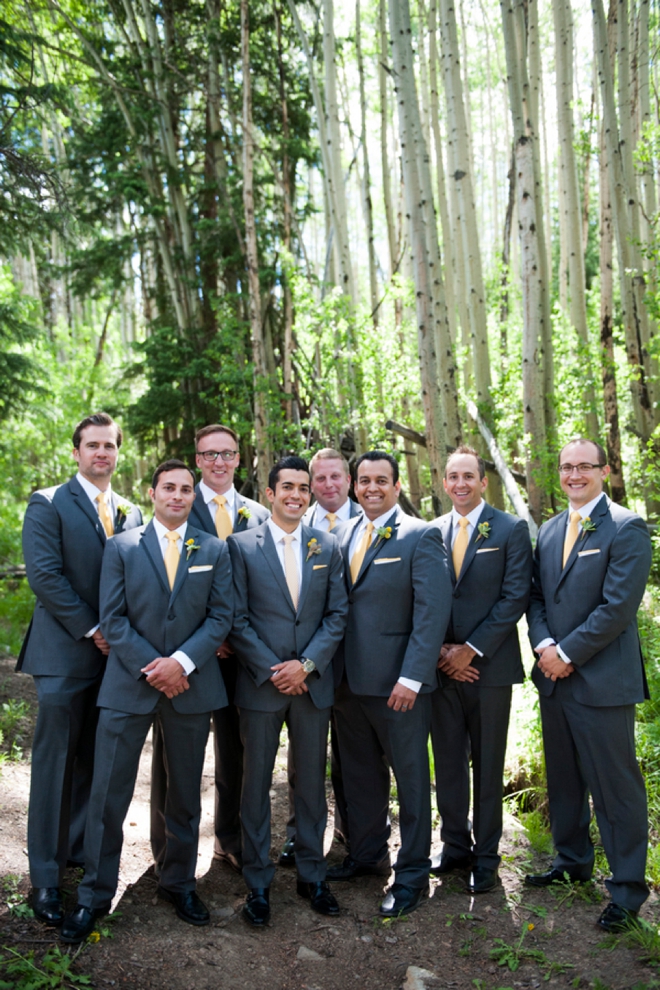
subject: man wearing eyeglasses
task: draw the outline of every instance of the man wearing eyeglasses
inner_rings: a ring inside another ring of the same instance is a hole
[[[195,436],[196,464],[203,478],[195,487],[195,500],[190,515],[190,524],[223,540],[229,535],[259,526],[271,515],[267,508],[239,494],[234,487],[234,476],[240,461],[238,436],[232,428],[217,423],[201,428]],[[227,863],[239,873],[242,869],[241,838],[239,812],[242,781],[243,749],[239,733],[238,711],[233,703],[238,665],[235,656],[224,647],[219,654],[223,677],[229,700],[228,706],[213,712],[215,763],[215,827],[214,858]],[[151,804],[151,844],[155,862],[162,863],[165,847],[164,807],[167,782],[160,736],[154,729]]]
[[[591,793],[602,841],[612,874],[606,883],[612,898],[597,921],[608,932],[618,932],[637,924],[637,912],[648,896],[645,874],[648,826],[645,785],[634,754],[634,705],[648,697],[636,619],[651,565],[651,544],[646,524],[638,515],[610,501],[602,487],[610,471],[601,445],[581,438],[568,443],[561,451],[559,461],[560,484],[569,501],[569,508],[541,526],[535,553],[532,592],[528,617],[531,643],[538,657],[532,676],[540,695],[551,826],[556,856],[548,872],[527,876],[527,884],[542,888],[561,881],[580,883],[591,879],[595,855],[589,833]]]

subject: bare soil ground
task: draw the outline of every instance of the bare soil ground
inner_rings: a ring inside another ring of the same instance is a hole
[[[197,890],[212,912],[211,926],[197,929],[179,921],[170,906],[157,899],[148,840],[148,778],[150,746],[145,747],[136,794],[127,820],[115,919],[100,926],[108,931],[97,943],[84,946],[72,969],[90,976],[92,986],[150,990],[324,990],[440,987],[455,990],[502,990],[556,986],[624,990],[660,987],[653,969],[640,960],[642,949],[602,935],[595,923],[602,905],[583,898],[607,899],[602,878],[581,893],[532,891],[522,885],[526,869],[547,866],[532,856],[524,833],[516,819],[508,817],[503,844],[502,886],[490,894],[474,897],[466,894],[462,877],[432,882],[430,901],[409,917],[392,923],[379,919],[377,911],[384,884],[374,877],[333,886],[343,911],[336,921],[314,914],[295,891],[295,870],[278,869],[271,893],[272,921],[265,931],[252,931],[239,916],[245,893],[242,879],[227,867],[212,861],[212,763],[209,749],[203,784],[204,798]],[[58,944],[57,933],[30,919],[15,918],[7,909],[7,897],[17,877],[18,889],[27,896],[26,815],[29,781],[29,726],[25,726],[24,760],[2,766],[0,784],[0,945],[24,953],[34,950],[37,963],[47,948]],[[273,785],[273,856],[284,839],[286,815],[285,761],[282,749]],[[13,660],[0,658],[0,701],[21,696],[36,706],[31,678],[13,673]],[[523,958],[515,972],[490,958],[498,942],[538,953],[534,958]],[[659,911],[655,894],[643,908],[643,917],[657,928]],[[69,870],[65,882],[67,901],[73,907],[79,872]],[[344,848],[331,842],[332,821],[328,822],[329,863],[340,862]],[[397,833],[394,828],[392,853],[396,854]]]

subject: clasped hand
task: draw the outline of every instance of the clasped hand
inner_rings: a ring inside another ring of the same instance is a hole
[[[148,665],[141,669],[146,676],[149,685],[162,692],[170,699],[189,689],[188,679],[181,664],[174,657],[159,657],[152,661]]]
[[[274,672],[270,679],[280,692],[286,695],[299,695],[308,692],[308,688],[305,679],[307,675],[306,671],[303,669],[301,661],[297,659],[293,659],[272,666],[271,668]]]
[[[552,644],[537,652],[539,656],[538,662],[538,666],[545,677],[555,681],[569,676],[575,669],[573,665],[564,661],[558,654],[556,644]]]
[[[473,682],[479,679],[479,672],[476,668],[471,666],[471,661],[476,655],[476,651],[466,644],[459,644],[445,643],[442,648],[437,666],[444,673],[452,679],[465,682]]]

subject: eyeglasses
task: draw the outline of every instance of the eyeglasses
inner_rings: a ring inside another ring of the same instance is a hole
[[[228,462],[234,459],[238,452],[230,450],[216,451],[211,450],[209,451],[197,452],[200,457],[208,463],[214,462],[220,457],[223,461]]]
[[[597,468],[602,468],[605,466],[601,464],[593,464],[584,462],[576,465],[568,464],[561,464],[559,467],[559,473],[564,476],[570,476],[575,471],[581,474]]]

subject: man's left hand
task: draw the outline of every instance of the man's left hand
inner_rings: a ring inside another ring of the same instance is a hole
[[[406,712],[412,710],[418,695],[414,691],[397,682],[394,687],[386,705],[396,711]]]
[[[298,659],[294,659],[271,666],[273,673],[271,680],[281,693],[289,695],[298,695],[307,692],[308,688],[305,682],[307,674],[303,668],[301,663]]]
[[[444,644],[438,664],[438,668],[449,677],[461,681],[475,681],[479,679],[479,672],[471,664],[472,659],[477,655],[475,650],[466,644]]]
[[[172,657],[158,657],[141,670],[146,676],[148,683],[157,690],[162,691],[169,699],[189,689],[188,679],[180,662]]]
[[[569,676],[575,669],[573,665],[564,661],[557,653],[556,645],[548,645],[541,653],[538,662],[538,666],[545,677],[555,681]]]

